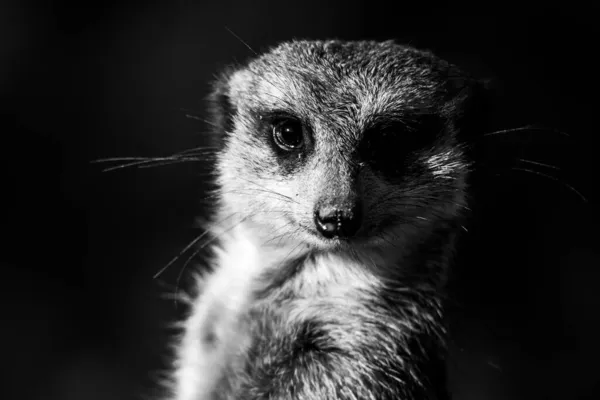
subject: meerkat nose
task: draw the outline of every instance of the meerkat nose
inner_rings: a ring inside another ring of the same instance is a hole
[[[359,205],[355,205],[350,208],[340,208],[333,206],[327,206],[316,208],[314,215],[314,219],[317,229],[324,237],[329,238],[339,237],[340,238],[348,238],[354,235],[360,227],[361,223],[361,214]]]

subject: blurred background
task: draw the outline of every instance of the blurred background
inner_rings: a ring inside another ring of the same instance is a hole
[[[594,144],[599,87],[595,60],[598,10],[569,3],[557,7],[502,3],[471,6],[408,5],[401,2],[360,1],[242,2],[228,1],[96,2],[5,0],[0,6],[0,186],[1,350],[4,361],[2,399],[109,400],[155,398],[160,394],[156,380],[169,365],[170,325],[185,312],[167,297],[178,285],[185,287],[190,273],[177,262],[156,279],[152,277],[198,234],[193,218],[201,213],[202,177],[194,163],[102,173],[102,165],[89,163],[97,158],[125,156],[162,156],[203,144],[206,124],[185,114],[203,116],[210,80],[224,67],[254,55],[228,28],[257,51],[291,38],[393,39],[429,49],[481,77],[494,79],[498,90],[495,130],[535,123],[570,133],[571,139],[565,144],[542,134],[518,146],[525,156],[563,167],[561,174],[538,168],[556,179],[498,168],[481,180],[474,202],[474,216],[460,254],[452,289],[449,323],[452,334],[451,386],[455,399],[571,399],[600,398],[598,359],[600,355],[600,253],[598,249],[598,210],[594,184],[597,148]],[[490,140],[489,153],[503,160],[506,142]],[[589,202],[583,202],[566,184],[583,193]],[[505,161],[516,154],[507,150]]]

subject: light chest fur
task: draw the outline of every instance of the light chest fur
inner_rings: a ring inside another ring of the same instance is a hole
[[[200,280],[201,294],[193,303],[191,316],[186,323],[187,328],[179,349],[176,400],[265,398],[348,399],[381,399],[374,394],[386,391],[385,386],[406,385],[403,369],[423,356],[418,349],[414,355],[405,347],[415,335],[435,336],[437,340],[443,340],[443,330],[440,326],[441,306],[427,291],[409,287],[403,288],[377,277],[376,270],[389,267],[390,260],[375,252],[362,260],[339,254],[325,253],[308,255],[306,251],[282,248],[265,252],[251,233],[240,226],[225,235],[214,256],[215,272]],[[307,363],[320,358],[321,367],[307,375],[308,368],[295,358],[294,352],[303,353]],[[274,363],[283,355],[289,356],[288,362],[299,369],[293,374],[284,366],[279,371]],[[285,279],[285,283],[273,291],[267,286]],[[321,380],[320,388],[316,391],[309,379]],[[394,363],[402,363],[401,369],[395,370]],[[374,383],[375,376],[382,380]],[[397,393],[388,387],[387,392]]]

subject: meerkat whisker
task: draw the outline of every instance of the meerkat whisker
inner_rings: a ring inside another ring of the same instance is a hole
[[[195,238],[179,252],[179,254],[172,258],[169,262],[153,275],[153,279],[155,279],[163,273],[167,269],[172,265],[185,253],[194,246],[207,235],[211,233],[211,231],[207,229]],[[230,214],[219,221],[218,224],[220,224],[230,219],[239,213],[235,212]]]
[[[132,162],[103,169],[103,172],[108,172],[131,167],[146,168],[165,164],[183,162],[193,162],[204,161],[200,159],[192,157],[184,157],[170,156],[168,157],[123,157],[99,159],[91,162],[94,163],[100,163],[120,161],[132,161]]]
[[[524,172],[540,176],[553,181],[558,182],[578,196],[582,201],[586,203],[588,202],[587,198],[572,186],[562,180],[542,172],[525,168],[517,167],[511,167],[512,170]]]
[[[203,237],[209,233],[208,229],[207,231],[206,231],[199,235],[187,245],[184,249],[179,252],[179,254],[172,258],[169,262],[153,275],[153,279],[157,278],[166,270],[178,260],[181,256],[183,254],[186,252],[202,239]]]
[[[299,203],[291,197],[267,188],[266,187],[248,179],[241,177],[237,177],[240,179],[246,182],[254,185],[257,186],[266,192],[269,193],[276,195],[294,203]],[[260,190],[258,189],[252,189],[255,190]],[[243,189],[246,190],[248,189]]]
[[[560,170],[560,167],[543,163],[540,162],[527,159],[523,159],[522,158],[518,159],[518,161],[526,163],[531,164],[538,166],[540,166],[551,169]]]
[[[208,146],[201,146],[189,149],[176,153],[176,155],[190,155],[188,154],[197,155],[210,155],[214,156],[217,152],[217,148]]]
[[[143,169],[150,168],[154,168],[164,166],[174,165],[183,163],[194,162],[201,162],[205,160],[190,158],[186,158],[184,159],[179,159],[168,161],[159,162],[152,164],[139,165],[138,168]]]
[[[185,114],[185,117],[191,119],[197,120],[205,123],[209,125],[214,127],[218,127],[219,126],[210,121],[194,115],[189,114]]]
[[[532,125],[525,125],[525,126],[494,131],[485,133],[481,136],[494,136],[503,135],[511,133],[526,132],[550,132],[558,134],[565,137],[571,137],[568,133],[556,129],[540,127]]]
[[[225,26],[224,28],[233,36],[239,41],[247,48],[256,56],[258,56],[258,53],[246,42],[229,28],[230,27]]]

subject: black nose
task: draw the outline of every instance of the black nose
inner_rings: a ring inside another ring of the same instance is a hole
[[[360,227],[362,219],[359,206],[358,205],[351,208],[338,208],[334,206],[330,206],[320,207],[315,210],[314,218],[317,229],[324,237],[329,238],[337,237],[342,238],[348,238],[354,235]]]

